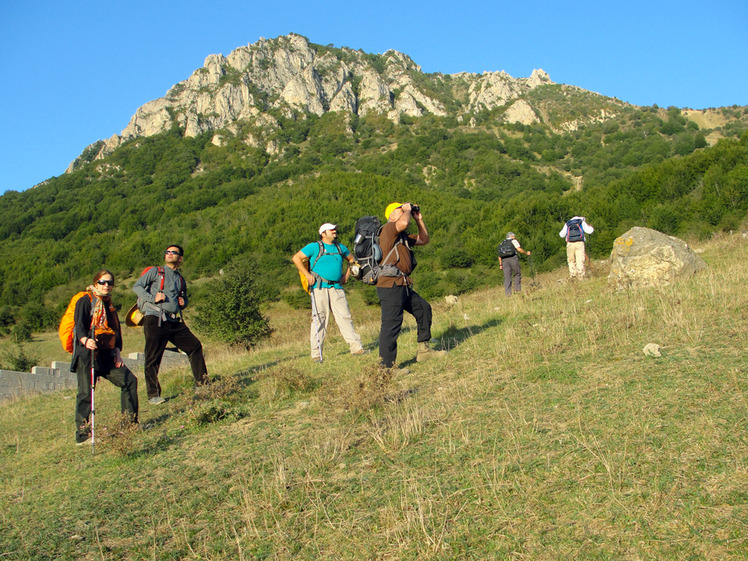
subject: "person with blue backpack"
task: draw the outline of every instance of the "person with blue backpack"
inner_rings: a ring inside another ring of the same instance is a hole
[[[330,315],[333,315],[341,334],[349,346],[351,354],[360,355],[369,353],[363,347],[361,338],[355,329],[343,286],[349,279],[351,272],[350,266],[355,260],[349,249],[337,241],[337,225],[330,223],[323,223],[318,230],[320,239],[305,246],[292,257],[293,263],[306,280],[314,307],[310,334],[311,356],[313,362],[322,362],[322,351]],[[343,274],[343,260],[350,264]]]
[[[594,232],[594,228],[586,222],[585,216],[575,216],[566,222],[558,235],[566,240],[567,247],[567,261],[571,280],[582,280],[585,276],[585,270],[586,248],[585,246],[586,236]]]

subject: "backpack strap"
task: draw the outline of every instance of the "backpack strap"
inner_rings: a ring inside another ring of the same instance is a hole
[[[179,276],[180,280],[180,289],[179,296],[184,297],[186,294],[187,288],[186,284],[186,280],[184,278],[178,270],[174,270],[175,273]]]
[[[412,254],[412,250],[407,242],[407,236],[403,232],[399,233],[393,246],[386,256],[381,260],[380,264],[383,268],[386,264],[387,265],[395,266],[399,259],[399,255],[397,252],[397,247],[400,245],[405,245]],[[387,264],[387,261],[394,252],[396,256],[395,262]],[[398,276],[404,275],[406,274],[398,269],[399,273]]]
[[[310,273],[316,264],[322,256],[331,255],[343,255],[341,246],[337,240],[333,241],[337,251],[336,253],[331,253],[326,251],[324,247],[324,243],[320,240],[317,241],[319,247],[318,254],[313,262],[310,266]]]
[[[165,277],[165,271],[163,266],[158,266],[158,273],[160,277],[160,291],[162,292],[164,287]]]
[[[178,296],[183,297],[181,298],[186,298],[186,293],[187,289],[186,282],[184,278],[178,270],[175,270],[180,279],[180,283],[181,289]],[[179,307],[179,314],[181,322],[184,323],[183,314],[181,304]]]
[[[159,290],[162,292],[164,288],[165,282],[165,270],[163,266],[158,266],[157,269],[160,280]],[[186,282],[184,278],[178,270],[173,271],[179,276],[181,289],[180,288],[179,296],[185,297],[184,296],[186,293]]]

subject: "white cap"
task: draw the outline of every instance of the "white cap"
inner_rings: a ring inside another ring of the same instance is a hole
[[[319,230],[319,234],[322,235],[325,231],[329,230],[336,229],[337,225],[329,223],[325,223],[320,226]]]

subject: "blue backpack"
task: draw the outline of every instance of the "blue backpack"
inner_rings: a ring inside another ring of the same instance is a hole
[[[566,224],[567,228],[566,242],[576,242],[585,240],[584,232],[582,226],[583,219],[570,219]]]

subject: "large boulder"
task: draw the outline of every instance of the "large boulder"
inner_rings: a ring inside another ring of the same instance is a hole
[[[609,281],[617,290],[654,286],[666,286],[677,278],[690,276],[707,266],[705,262],[689,248],[685,242],[679,239],[648,228],[634,227],[615,240],[611,257]]]

